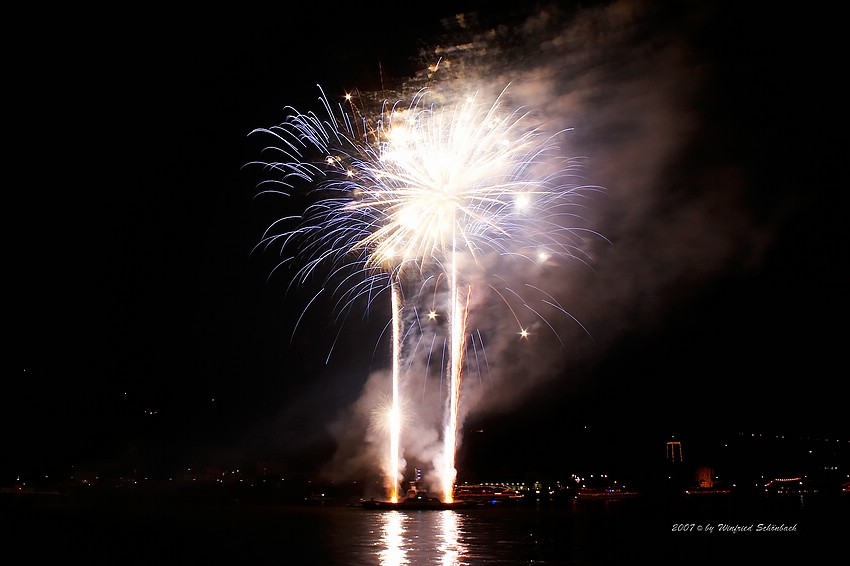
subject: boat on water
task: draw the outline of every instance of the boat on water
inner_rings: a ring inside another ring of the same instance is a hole
[[[366,509],[391,510],[440,510],[466,508],[473,507],[479,504],[479,501],[459,498],[456,495],[450,503],[431,495],[427,492],[419,489],[416,482],[412,482],[404,498],[396,502],[372,499],[360,501],[360,506]]]
[[[604,500],[631,498],[639,495],[639,493],[631,490],[613,487],[608,488],[581,488],[575,493],[575,498],[579,500],[587,500],[606,499]]]
[[[454,499],[460,501],[477,502],[481,504],[486,504],[490,505],[502,502],[523,500],[525,497],[522,493],[516,490],[500,484],[477,484],[473,485],[465,484],[456,487],[454,491]]]
[[[574,498],[577,500],[612,500],[632,498],[640,495],[639,492],[628,487],[621,482],[612,478],[607,474],[593,474],[588,477],[584,477],[574,476],[575,483],[574,492]]]
[[[365,509],[382,510],[443,510],[450,509],[467,508],[475,505],[475,502],[463,501],[457,501],[447,502],[434,497],[429,497],[421,496],[405,498],[397,502],[370,499],[361,501],[359,505]]]

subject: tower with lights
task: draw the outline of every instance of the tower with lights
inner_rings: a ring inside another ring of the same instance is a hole
[[[673,463],[682,463],[682,446],[680,441],[668,441],[666,447],[666,457],[668,462]]]

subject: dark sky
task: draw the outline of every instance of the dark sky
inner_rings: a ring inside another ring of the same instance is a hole
[[[538,371],[519,371],[506,362],[491,400],[480,401],[466,423],[471,430],[485,429],[490,444],[570,442],[571,435],[589,425],[608,443],[687,432],[746,429],[814,432],[850,436],[845,407],[848,390],[844,360],[847,314],[844,104],[840,94],[844,64],[828,11],[803,14],[694,1],[663,9],[650,2],[620,1],[488,10],[442,3],[397,24],[390,3],[361,8],[177,16],[163,12],[92,18],[83,13],[21,16],[22,37],[5,81],[13,101],[5,107],[13,125],[6,239],[11,255],[7,360],[3,392],[3,482],[18,473],[93,467],[163,472],[184,465],[277,458],[298,469],[331,460],[342,470],[357,451],[357,439],[333,455],[370,374],[387,366],[380,337],[387,318],[380,308],[349,320],[326,364],[336,331],[328,316],[311,316],[293,338],[293,325],[316,289],[302,287],[288,294],[285,279],[268,276],[275,257],[250,253],[267,224],[286,212],[256,199],[256,172],[242,167],[260,156],[250,131],[282,122],[286,104],[306,109],[317,104],[317,83],[335,97],[347,90],[374,91],[410,78],[423,67],[420,51],[470,41],[487,48],[467,61],[471,73],[508,75],[523,96],[575,129],[569,150],[586,157],[584,176],[606,190],[591,201],[588,220],[608,241],[594,243],[591,263],[553,278],[570,284],[556,295],[587,331],[565,321],[567,347]],[[505,350],[493,347],[494,366]]]

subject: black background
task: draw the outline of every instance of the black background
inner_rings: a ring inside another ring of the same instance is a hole
[[[290,347],[292,321],[311,290],[285,295],[285,282],[267,276],[274,260],[250,254],[267,224],[279,214],[254,202],[255,180],[242,166],[257,157],[249,131],[281,121],[284,106],[313,104],[318,83],[328,92],[380,89],[382,81],[416,72],[418,47],[443,31],[440,21],[467,6],[438,4],[399,23],[389,3],[368,8],[302,8],[268,12],[173,14],[168,11],[100,15],[78,12],[21,15],[10,25],[20,29],[6,59],[7,123],[6,247],[12,258],[7,267],[7,367],[2,396],[3,476],[79,467],[135,466],[163,475],[187,460],[236,460],[246,453],[289,458],[306,468],[319,463],[334,450],[323,423],[356,398],[362,379],[342,385],[328,377],[340,368],[364,375],[375,362],[370,353],[383,324],[378,316],[363,329],[367,345],[342,348],[326,366],[326,327],[307,331]],[[680,430],[707,437],[720,430],[766,430],[848,436],[845,402],[848,391],[844,356],[847,318],[845,137],[842,52],[829,10],[786,13],[749,4],[719,8],[699,38],[719,69],[699,103],[711,128],[691,158],[719,152],[736,161],[750,182],[744,199],[754,219],[790,206],[758,270],[731,271],[687,296],[645,329],[624,334],[592,365],[578,387],[556,383],[508,415],[480,416],[469,426],[490,430],[490,440],[471,441],[465,467],[490,467],[494,451],[527,459],[542,446],[603,446],[638,452]],[[260,433],[284,407],[296,407],[275,434]],[[510,9],[480,9],[484,22],[496,21]],[[536,463],[551,466],[564,455],[554,451]],[[319,391],[325,406],[307,410]],[[576,440],[589,429],[598,436]]]

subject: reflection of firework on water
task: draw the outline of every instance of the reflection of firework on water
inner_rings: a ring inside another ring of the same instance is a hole
[[[402,318],[406,303],[416,304],[423,280],[445,281],[448,350],[444,364],[447,382],[444,416],[444,450],[436,471],[444,499],[451,500],[462,375],[467,342],[470,301],[479,285],[494,290],[507,305],[522,337],[527,333],[513,304],[520,304],[540,320],[546,321],[515,289],[498,287],[498,274],[491,272],[491,264],[505,258],[535,266],[555,256],[580,256],[580,238],[564,219],[575,215],[577,204],[570,198],[584,188],[568,182],[574,174],[574,164],[560,155],[557,140],[561,132],[547,133],[539,118],[526,111],[505,109],[504,92],[493,101],[482,101],[476,93],[452,102],[428,102],[434,91],[419,91],[408,106],[384,104],[374,121],[360,115],[353,106],[334,109],[323,94],[324,115],[299,113],[293,109],[281,125],[253,132],[273,135],[275,160],[260,163],[277,177],[264,181],[264,192],[297,195],[308,200],[304,212],[275,222],[263,236],[260,246],[281,245],[281,251],[291,254],[280,264],[297,263],[296,283],[301,283],[320,266],[330,265],[330,273],[343,275],[337,307],[349,308],[355,299],[391,289],[393,320],[393,397],[391,447],[386,472],[391,499],[396,499],[399,472],[398,409],[403,334]],[[544,303],[565,313],[553,298],[545,294]],[[413,289],[410,302],[404,300],[406,286]]]

